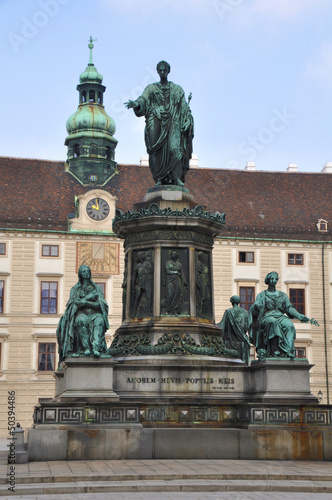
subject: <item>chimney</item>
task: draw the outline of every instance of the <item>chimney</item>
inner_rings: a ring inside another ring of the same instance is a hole
[[[298,167],[296,163],[289,163],[289,164],[287,168],[287,172],[298,172]]]
[[[251,161],[248,161],[246,165],[245,170],[250,171],[255,171],[256,169],[256,167],[255,162]]]
[[[332,162],[326,162],[326,163],[323,167],[321,172],[324,173],[332,173]]]
[[[140,165],[143,166],[147,166],[148,168],[149,164],[149,156],[147,155],[142,155],[140,159]]]
[[[198,155],[193,153],[190,160],[189,161],[189,167],[192,168],[198,168],[199,164],[198,166]]]

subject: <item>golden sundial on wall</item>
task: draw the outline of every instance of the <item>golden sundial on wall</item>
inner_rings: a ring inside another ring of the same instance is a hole
[[[77,242],[77,271],[81,264],[87,265],[90,267],[92,274],[114,275],[119,273],[119,243],[87,242]]]

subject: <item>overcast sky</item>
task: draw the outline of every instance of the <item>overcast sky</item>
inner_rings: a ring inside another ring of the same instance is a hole
[[[89,59],[88,40],[90,34],[97,39],[93,53],[95,65],[104,78],[106,89],[104,102],[107,113],[115,119],[117,129],[115,135],[119,142],[116,151],[117,163],[138,163],[142,154],[146,154],[143,136],[145,118],[137,118],[131,110],[126,110],[122,103],[139,96],[146,85],[159,79],[155,69],[158,60],[167,60],[171,66],[170,80],[182,86],[187,96],[192,91],[191,107],[195,122],[194,153],[198,154],[200,167],[244,169],[247,161],[255,161],[258,170],[272,170],[285,171],[290,162],[298,163],[299,171],[319,172],[327,161],[332,161],[332,29],[332,0],[0,0],[1,47],[2,61],[1,76],[2,98],[0,156],[6,156],[66,160],[66,120],[78,107],[78,76],[85,68]]]

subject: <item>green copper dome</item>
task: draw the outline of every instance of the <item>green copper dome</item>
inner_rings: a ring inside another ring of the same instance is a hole
[[[116,130],[115,122],[106,112],[103,106],[87,103],[79,106],[77,110],[67,121],[66,125],[67,131],[71,136],[75,133],[82,132],[87,136],[96,136],[96,132],[105,133],[113,136]]]
[[[92,57],[92,50],[94,46],[92,42],[95,41],[90,36],[90,42],[88,46],[90,50],[90,56],[88,65],[86,69],[80,76],[80,83],[77,87],[80,93],[80,103],[76,112],[68,118],[66,125],[67,131],[73,139],[73,135],[78,137],[83,135],[92,137],[101,136],[101,134],[105,134],[113,136],[116,130],[115,122],[106,112],[103,105],[103,95],[105,88],[102,84],[103,76],[97,70],[94,65]]]
[[[65,144],[68,148],[67,155],[68,171],[78,179],[83,185],[88,185],[92,182],[96,185],[103,185],[116,173],[115,150],[118,141],[113,137],[116,130],[115,122],[106,112],[103,103],[103,95],[106,87],[102,83],[103,78],[94,66],[92,58],[93,38],[89,38],[90,59],[85,71],[81,73],[77,89],[79,93],[79,106],[75,113],[70,116],[66,124],[68,135],[65,140]]]

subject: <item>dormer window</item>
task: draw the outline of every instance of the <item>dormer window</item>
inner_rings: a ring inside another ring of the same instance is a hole
[[[90,90],[89,93],[89,102],[95,102],[95,92],[94,90]]]
[[[81,95],[81,103],[85,103],[86,101],[86,91],[83,91]]]
[[[327,232],[328,230],[328,222],[326,220],[322,219],[318,219],[317,226],[319,232]]]

